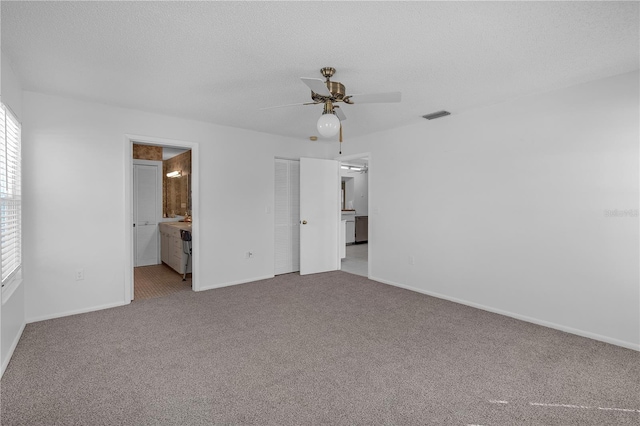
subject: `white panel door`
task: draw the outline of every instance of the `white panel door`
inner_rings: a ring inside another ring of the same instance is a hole
[[[134,164],[133,177],[134,188],[133,193],[133,204],[134,248],[135,252],[134,267],[159,264],[159,244],[158,215],[161,202],[161,165]]]
[[[339,269],[340,186],[339,163],[334,160],[328,160],[305,158],[300,158],[300,274],[303,275],[336,270]]]

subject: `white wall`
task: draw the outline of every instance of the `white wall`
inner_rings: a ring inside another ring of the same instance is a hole
[[[23,159],[25,166],[25,228],[25,282],[28,322],[125,303],[124,294],[125,259],[123,253],[125,245],[125,133],[199,143],[200,180],[199,235],[201,288],[211,288],[273,276],[274,262],[273,176],[275,156],[290,157],[308,156],[327,157],[329,145],[291,139],[182,119],[66,99],[32,92],[24,92]],[[76,282],[74,275],[77,268],[84,268],[85,280]],[[244,258],[246,250],[255,254],[249,261]]]
[[[24,284],[21,284],[13,291],[8,299],[3,298],[3,302],[1,310],[1,339],[2,368],[0,378],[4,372],[17,345],[25,326],[25,303]]]
[[[25,314],[24,285],[20,284],[12,293],[3,293],[2,301],[0,305],[0,377],[2,376],[25,326]],[[0,95],[3,103],[9,107],[19,120],[22,120],[22,90],[21,85],[10,64],[3,53],[1,59]]]
[[[13,70],[10,62],[2,52],[1,57],[1,90],[0,95],[4,104],[9,106],[14,114],[21,120],[22,118],[22,88],[19,80]]]
[[[345,148],[344,155],[371,151],[370,192],[372,212],[370,216],[370,255],[373,279],[402,286],[635,349],[640,349],[639,224],[637,213],[639,206],[639,74],[635,72],[471,111],[431,121],[422,120],[410,126],[353,140]],[[607,217],[607,210],[633,210],[629,217]],[[410,255],[415,256],[415,265],[408,264]]]

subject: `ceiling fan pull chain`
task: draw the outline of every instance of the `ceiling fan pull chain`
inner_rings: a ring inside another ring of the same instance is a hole
[[[341,149],[343,140],[342,129],[342,125],[340,122],[339,139],[340,147],[339,152],[340,156],[342,154],[342,150]]]

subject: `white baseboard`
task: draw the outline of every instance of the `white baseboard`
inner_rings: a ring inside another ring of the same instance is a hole
[[[269,276],[256,277],[248,279],[230,282],[220,284],[216,284],[207,286],[202,286],[196,291],[204,291],[209,290],[226,287],[236,285],[248,283],[262,280],[274,278],[274,275],[267,275]]]
[[[79,314],[91,312],[106,309],[122,306],[130,304],[131,303],[122,301],[113,303],[75,310],[62,312],[38,317],[30,318],[26,320],[27,324],[41,321],[58,318]]]
[[[375,277],[370,277],[371,280],[385,284],[401,288],[457,303],[524,321],[584,337],[592,339],[634,350],[640,351],[640,344],[637,344],[586,331],[539,319],[479,304],[437,293],[424,290],[414,287],[401,284]]]
[[[9,351],[6,358],[2,363],[0,370],[0,379],[1,379],[11,359],[19,341],[25,328],[26,324],[27,323],[23,323],[19,331],[14,339],[12,343]]]

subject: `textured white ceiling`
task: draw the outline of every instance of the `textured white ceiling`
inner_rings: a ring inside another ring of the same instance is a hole
[[[444,108],[455,114],[490,104],[634,70],[639,68],[639,6],[637,2],[210,2],[2,2],[2,48],[22,82],[24,89],[196,119],[224,125],[302,138],[315,134],[315,123],[321,112],[321,105],[260,111],[259,107],[309,101],[309,90],[299,81],[299,77],[321,77],[318,70],[326,65],[338,68],[334,80],[344,83],[348,93],[401,91],[404,99],[398,104],[345,105],[345,137],[358,136],[423,120],[421,116]]]

